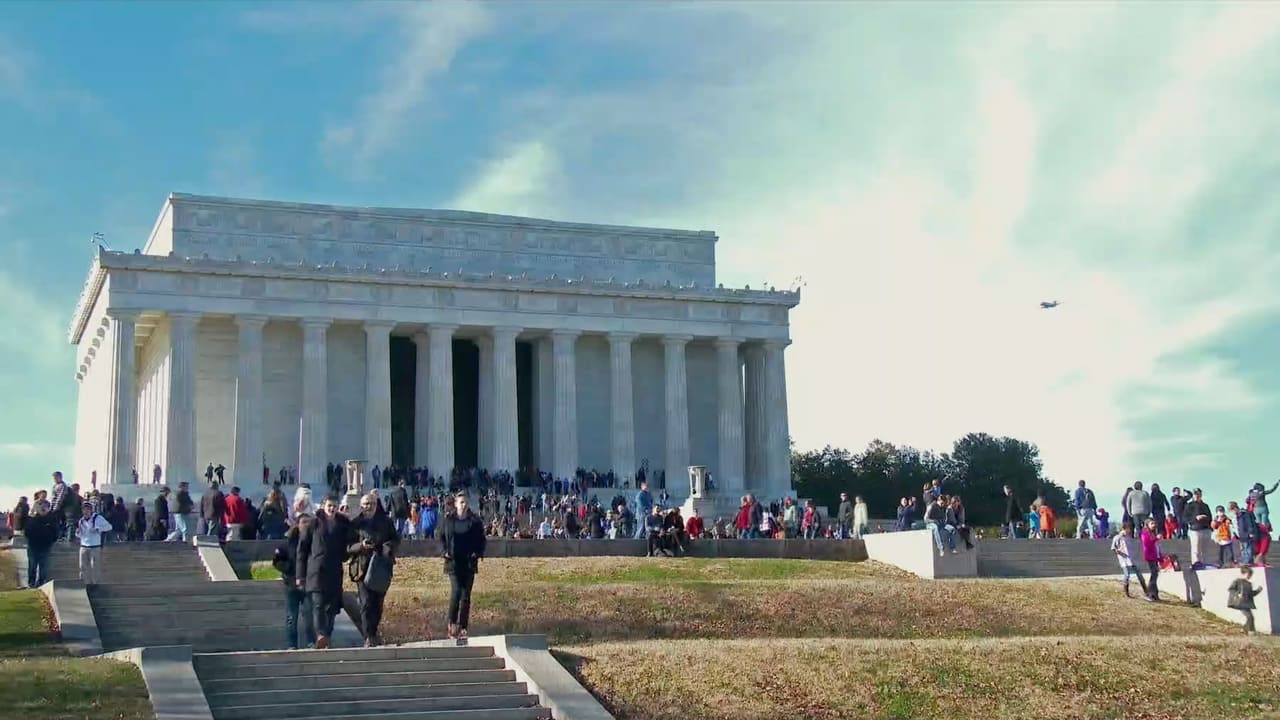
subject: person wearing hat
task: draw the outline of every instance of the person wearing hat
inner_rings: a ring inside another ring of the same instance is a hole
[[[1188,526],[1190,543],[1191,561],[1192,566],[1201,561],[1202,545],[1210,541],[1210,525],[1212,521],[1212,513],[1208,505],[1203,501],[1201,489],[1197,488],[1193,492],[1191,500],[1186,503],[1184,510],[1184,518]]]
[[[105,533],[112,530],[110,523],[94,510],[92,502],[84,501],[82,505],[82,515],[77,524],[77,536],[79,540],[79,566],[81,579],[86,586],[96,585],[101,581],[102,547]]]

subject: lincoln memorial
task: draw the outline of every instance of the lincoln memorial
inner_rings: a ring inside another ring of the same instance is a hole
[[[96,251],[68,333],[77,350],[78,404],[73,482],[118,485],[148,481],[157,465],[169,485],[185,479],[200,488],[206,463],[227,465],[229,483],[261,488],[263,467],[297,466],[299,479],[323,488],[325,465],[355,457],[378,465],[425,466],[438,476],[457,466],[511,470],[538,467],[564,479],[581,467],[632,478],[640,466],[666,471],[668,489],[676,500],[688,493],[687,466],[706,465],[721,493],[777,497],[791,490],[784,352],[798,292],[717,286],[715,233],[585,224],[456,211],[341,207],[175,194],[167,199],[143,248],[132,252]]]

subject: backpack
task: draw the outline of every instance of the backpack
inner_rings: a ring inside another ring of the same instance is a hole
[[[1243,583],[1239,580],[1237,580],[1229,586],[1228,593],[1228,598],[1227,607],[1234,609],[1242,609],[1245,605],[1243,587]]]
[[[1097,508],[1097,503],[1093,491],[1090,489],[1086,488],[1084,498],[1086,508],[1095,509]]]

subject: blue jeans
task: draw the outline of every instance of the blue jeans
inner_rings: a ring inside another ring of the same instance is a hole
[[[312,611],[310,599],[305,592],[296,588],[286,588],[286,613],[285,624],[287,645],[291,649],[310,646],[315,643],[316,635],[312,620]],[[302,635],[299,635],[299,623],[301,623]],[[305,644],[300,644],[299,639],[305,639]]]
[[[937,548],[940,553],[944,551],[944,543],[942,537],[942,530],[940,526],[933,522],[927,522],[926,526],[931,532]],[[954,550],[954,535],[950,535],[952,548]]]
[[[1003,532],[1007,527],[1008,539],[1017,539],[1016,527],[1017,521],[1010,521],[1001,525],[1001,529]]]
[[[1078,523],[1077,538],[1083,538],[1085,537],[1092,538],[1098,529],[1098,523],[1095,510],[1091,508],[1078,510]]]
[[[36,550],[28,545],[27,550],[28,574],[27,583],[29,588],[36,588],[43,584],[47,579],[47,564],[50,551],[50,547],[43,550]]]
[[[1260,525],[1266,525],[1270,532],[1269,506],[1260,504],[1255,506],[1254,513],[1256,521]]]
[[[648,508],[640,508],[645,513],[637,516],[636,530],[633,539],[647,539],[646,518],[652,514],[652,507]]]

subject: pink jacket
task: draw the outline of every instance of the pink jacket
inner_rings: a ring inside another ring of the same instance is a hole
[[[1140,536],[1140,541],[1143,559],[1149,562],[1157,562],[1160,558],[1159,548],[1156,536],[1144,527]]]

